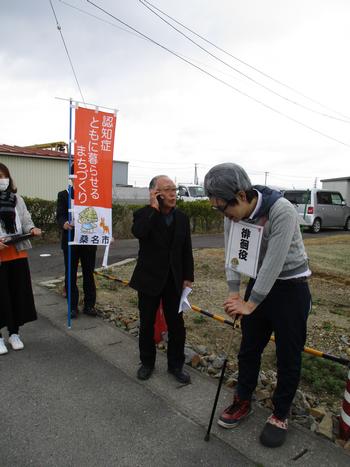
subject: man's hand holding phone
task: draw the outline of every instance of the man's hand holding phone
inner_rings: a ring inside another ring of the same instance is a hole
[[[150,190],[150,206],[157,210],[157,211],[161,211],[162,206],[164,202],[164,201],[159,191],[157,190]]]

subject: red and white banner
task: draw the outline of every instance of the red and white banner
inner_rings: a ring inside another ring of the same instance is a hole
[[[87,245],[109,245],[112,234],[112,218],[111,214],[112,202],[112,185],[113,155],[116,118],[115,114],[79,107],[75,111],[74,173],[74,201],[73,216],[75,229],[74,244]]]

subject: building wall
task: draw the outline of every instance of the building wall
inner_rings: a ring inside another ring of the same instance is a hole
[[[128,162],[120,161],[113,161],[113,165],[112,184],[114,188],[117,185],[128,185]]]
[[[18,189],[18,193],[23,196],[48,200],[56,200],[58,192],[65,189],[68,184],[68,160],[59,160],[40,157],[27,157],[12,155],[4,155],[0,154],[0,161],[8,167]],[[128,162],[113,161],[113,186],[117,185],[128,185]]]
[[[120,204],[149,204],[149,189],[146,187],[135,187],[127,186],[129,187],[121,186],[113,186],[113,202]]]
[[[0,155],[0,162],[4,163],[9,169],[12,177],[18,189],[18,193],[24,196],[49,200],[56,200],[58,192],[66,188],[68,179],[68,161],[42,158],[27,157],[12,155]]]
[[[322,181],[322,188],[328,190],[333,190],[338,191],[342,194],[343,198],[345,198],[347,205],[350,205],[350,180],[337,180],[339,181],[333,180],[335,181],[329,180],[331,181]]]

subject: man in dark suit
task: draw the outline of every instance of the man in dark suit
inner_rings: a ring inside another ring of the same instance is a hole
[[[83,278],[84,302],[84,307],[83,312],[87,315],[92,316],[96,316],[95,304],[96,302],[96,289],[94,277],[94,273],[96,257],[97,246],[91,245],[71,245],[71,317],[76,318],[78,314],[79,291],[77,285],[77,272],[80,259]],[[61,246],[64,255],[65,271],[65,287],[68,299],[68,231],[71,230],[71,241],[74,237],[74,226],[68,222],[68,189],[58,193],[56,218],[59,225],[62,230],[61,237]]]
[[[183,369],[184,361],[184,349],[186,333],[182,313],[179,313],[180,298],[184,287],[191,287],[193,280],[193,260],[189,219],[184,213],[176,209],[176,186],[170,178],[163,174],[152,179],[150,183],[150,204],[138,210],[134,214],[132,230],[133,235],[139,239],[139,251],[137,263],[129,285],[138,291],[138,296],[140,316],[140,327],[139,344],[141,365],[137,373],[138,379],[145,380],[151,376],[154,368],[156,356],[156,349],[154,339],[154,324],[157,310],[161,300],[168,329],[168,370],[180,383],[190,383],[190,375]]]

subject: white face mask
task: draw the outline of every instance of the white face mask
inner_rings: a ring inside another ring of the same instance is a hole
[[[9,178],[0,178],[0,191],[4,191],[8,188],[9,184]]]

